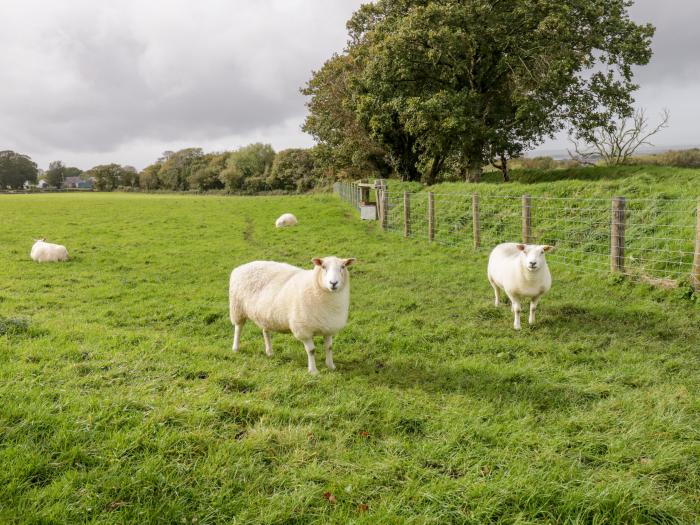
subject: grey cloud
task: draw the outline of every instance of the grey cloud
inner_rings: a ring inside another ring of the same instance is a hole
[[[345,44],[345,21],[361,1],[329,2],[322,0],[278,0],[230,2],[219,0],[197,3],[182,0],[142,3],[134,1],[108,5],[78,0],[59,4],[11,2],[6,12],[15,30],[0,36],[0,68],[16,70],[5,83],[0,83],[0,141],[28,153],[116,151],[125,144],[139,141],[164,144],[187,142],[205,147],[223,137],[241,137],[260,134],[260,130],[278,128],[296,118],[300,126],[305,111],[304,100],[299,90],[316,67]],[[34,25],[34,33],[16,30],[23,24]],[[289,137],[290,144],[298,142],[297,138]],[[301,134],[297,124],[294,134]]]
[[[657,28],[652,43],[653,55],[649,65],[635,69],[636,80],[639,84],[647,86],[658,84],[696,83],[700,82],[700,33],[697,27],[700,16],[700,3],[696,0],[675,0],[671,2],[661,2],[657,0],[637,0],[630,12],[632,19],[639,23],[651,23]]]
[[[299,89],[333,52],[341,50],[346,40],[345,22],[363,0],[209,0],[197,3],[191,0],[124,0],[112,3],[87,0],[44,1],[38,0],[3,0],[3,30],[0,35],[0,149],[10,148],[29,154],[43,166],[55,158],[90,168],[90,163],[114,161],[141,166],[156,158],[164,150],[189,145],[212,149],[231,148],[255,140],[270,140],[277,149],[311,142],[299,129],[306,111]],[[667,136],[673,141],[698,142],[693,134],[700,110],[689,95],[700,86],[699,34],[694,27],[700,19],[700,3],[695,0],[638,0],[630,12],[636,21],[653,23],[657,27],[651,64],[637,70],[638,102],[655,113],[662,105],[671,108],[672,126]],[[558,141],[545,144],[544,148],[567,143]]]

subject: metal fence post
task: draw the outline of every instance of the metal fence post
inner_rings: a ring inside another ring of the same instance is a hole
[[[695,291],[700,293],[700,196],[697,201],[696,212],[695,246],[692,270],[691,278],[691,282]]]
[[[522,242],[526,244],[530,243],[532,237],[531,232],[531,199],[530,195],[522,195]]]
[[[473,245],[475,249],[480,248],[480,228],[479,205],[479,197],[477,193],[473,193],[472,198],[472,214],[473,236]]]
[[[611,271],[624,273],[624,247],[625,225],[625,197],[613,197],[612,202],[611,233],[611,252],[610,250]]]
[[[428,239],[431,243],[434,239],[435,227],[435,214],[434,193],[429,191],[428,196]]]
[[[404,228],[404,237],[410,237],[411,233],[410,214],[410,193],[404,190],[403,197],[403,206]]]

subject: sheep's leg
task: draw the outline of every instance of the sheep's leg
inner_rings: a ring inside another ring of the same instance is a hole
[[[327,335],[329,336],[324,336],[324,340],[325,360],[327,367],[332,370],[336,369],[333,359],[332,348],[333,336]]]
[[[243,323],[238,323],[234,325],[234,331],[233,346],[232,348],[233,352],[238,352],[240,347],[240,338],[241,332],[243,325]]]
[[[518,299],[514,296],[507,294],[510,300],[512,305],[512,309],[514,316],[514,330],[520,330],[521,328],[520,314],[521,310],[521,304]]]
[[[314,374],[318,374],[315,359],[315,348],[313,338],[310,338],[302,341],[306,350],[308,359],[308,369],[309,373]]]
[[[489,278],[489,281],[494,291],[495,297],[495,303],[494,301],[495,306],[499,306],[500,304],[500,298],[499,289],[495,283]]]
[[[271,356],[273,355],[271,339],[271,335],[270,334],[267,330],[263,329],[262,332],[264,340],[265,346],[265,352],[267,356]]]
[[[532,298],[530,305],[530,310],[528,322],[531,325],[535,323],[535,312],[539,301],[539,297],[535,297],[537,298]]]

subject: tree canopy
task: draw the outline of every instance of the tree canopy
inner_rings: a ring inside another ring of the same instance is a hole
[[[48,169],[45,173],[45,178],[48,185],[54,188],[61,188],[62,185],[65,178],[66,167],[62,161],[51,161]]]
[[[380,0],[362,6],[348,22],[350,41],[344,54],[331,58],[310,80],[304,92],[311,97],[305,129],[323,144],[339,152],[358,146],[358,137],[375,143],[404,178],[434,182],[448,160],[457,165],[469,180],[478,180],[484,164],[496,158],[517,155],[566,127],[583,138],[618,115],[629,115],[633,98],[632,66],[648,63],[653,26],[633,23],[628,17],[629,0],[540,0],[536,2],[467,0]],[[353,134],[346,131],[359,127]]]
[[[33,162],[30,157],[10,150],[0,151],[0,188],[10,188],[14,189],[21,188],[25,182],[36,183],[38,171],[36,163]]]

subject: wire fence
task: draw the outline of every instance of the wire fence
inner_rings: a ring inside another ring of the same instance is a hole
[[[618,272],[651,283],[669,286],[688,281],[696,290],[700,290],[700,199],[672,199],[661,196],[648,199],[558,197],[521,195],[459,194],[392,192],[381,186],[372,192],[375,196],[376,216],[384,230],[437,243],[469,249],[488,249],[502,242],[524,242],[532,244],[551,244],[557,248],[547,257],[575,267],[603,273]],[[370,192],[362,193],[357,184],[340,182],[334,188],[339,197],[359,210]]]

